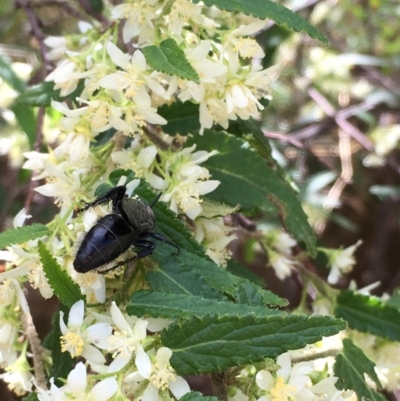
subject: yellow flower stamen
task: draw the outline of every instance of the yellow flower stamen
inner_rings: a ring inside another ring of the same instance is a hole
[[[61,349],[63,353],[67,351],[72,355],[70,356],[74,357],[82,355],[84,344],[84,342],[81,336],[77,334],[72,332],[68,332],[65,336],[61,336]]]
[[[285,383],[282,377],[278,377],[276,382],[274,388],[270,390],[270,393],[272,397],[273,401],[287,401],[294,400],[294,395],[298,389],[294,386],[292,386]]]

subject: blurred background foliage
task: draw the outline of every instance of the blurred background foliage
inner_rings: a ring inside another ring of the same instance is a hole
[[[282,2],[289,8],[297,11],[327,36],[331,46],[325,47],[317,41],[282,28],[271,22],[268,28],[256,38],[266,51],[265,66],[275,66],[276,79],[271,90],[272,99],[263,114],[262,127],[273,148],[273,156],[298,188],[300,198],[319,239],[319,245],[327,247],[347,247],[362,238],[363,243],[356,252],[357,264],[353,271],[338,284],[346,288],[353,279],[359,288],[378,281],[382,284],[373,291],[377,294],[392,293],[400,283],[399,263],[400,259],[400,153],[399,149],[400,131],[400,3],[396,0],[298,0]],[[46,109],[23,107],[15,108],[14,100],[24,88],[11,85],[5,74],[4,64],[11,63],[13,70],[27,87],[41,82],[54,65],[43,47],[43,39],[50,35],[59,36],[76,32],[78,21],[93,21],[88,9],[101,10],[103,4],[98,0],[79,0],[66,2],[45,0],[1,0],[0,6],[0,223],[2,231],[11,227],[14,216],[26,205],[30,206],[31,221],[48,222],[57,210],[50,200],[34,193],[30,173],[22,168],[24,152],[56,146],[58,114]],[[251,244],[244,228],[232,248],[235,257],[266,278],[269,286],[295,304],[299,302],[300,291],[295,291],[299,284],[294,276],[282,283],[274,277],[273,269],[265,270],[266,256],[245,251]],[[232,222],[251,231],[254,222],[239,218]],[[326,276],[325,261],[320,257],[319,275]],[[40,326],[46,332],[48,326],[44,323]],[[260,216],[260,223],[269,216]]]

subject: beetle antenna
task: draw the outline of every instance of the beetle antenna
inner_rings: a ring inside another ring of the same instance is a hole
[[[156,203],[157,203],[160,198],[162,194],[161,192],[160,192],[150,205],[151,208],[153,208]]]

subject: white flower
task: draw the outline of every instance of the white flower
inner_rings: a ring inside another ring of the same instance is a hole
[[[7,366],[5,369],[5,373],[0,374],[0,379],[7,383],[9,389],[18,395],[23,395],[27,392],[30,392],[32,389],[32,379],[33,377],[29,370],[30,370],[29,362],[27,362],[25,354],[21,354],[18,358],[16,353],[14,351],[10,356],[7,361]]]
[[[90,139],[90,135],[84,133],[73,131],[68,134],[64,140],[54,151],[54,156],[59,159],[64,156],[67,156],[71,162],[84,162],[89,156]]]
[[[328,253],[329,263],[331,265],[331,269],[327,281],[331,284],[336,284],[339,280],[343,273],[348,273],[352,270],[355,263],[354,253],[358,247],[363,243],[360,239],[357,243],[347,248],[343,249],[328,251],[330,250],[324,250]]]
[[[48,59],[51,60],[56,60],[60,59],[64,56],[67,49],[66,45],[67,41],[66,37],[52,36],[48,36],[48,37],[44,39],[44,43],[51,49],[47,54]]]
[[[341,391],[336,389],[335,384],[339,378],[334,376],[330,376],[322,380],[310,388],[310,391],[319,396],[319,399],[329,401],[327,400],[338,401],[343,401],[352,395],[353,393],[352,391],[346,392]]]
[[[227,73],[228,69],[224,64],[218,61],[209,59],[209,53],[211,49],[211,41],[202,41],[199,45],[192,49],[189,48],[185,49],[185,53],[190,63],[199,75],[201,83],[213,83],[217,80],[214,79]]]
[[[9,321],[4,318],[0,318],[0,366],[6,366],[5,361],[10,362],[9,361],[12,356],[12,347],[17,338],[19,329],[13,322]]]
[[[227,262],[231,256],[231,252],[226,248],[232,240],[236,238],[236,234],[231,234],[232,228],[225,225],[222,217],[216,217],[218,218],[208,219],[202,218],[195,221],[195,236],[196,240],[205,246],[207,255],[216,263],[222,266],[226,266]]]
[[[147,177],[150,173],[150,167],[154,161],[157,154],[157,148],[153,145],[140,149],[137,155],[130,150],[117,151],[112,153],[111,157],[114,163],[122,167],[132,169],[138,177]]]
[[[276,274],[280,280],[284,280],[285,278],[290,276],[292,272],[292,268],[294,264],[294,261],[288,257],[284,255],[269,250],[268,252],[269,260],[270,265],[274,268]]]
[[[45,196],[57,198],[54,203],[64,205],[70,205],[75,198],[76,194],[81,188],[81,183],[80,178],[81,174],[85,172],[87,168],[76,169],[68,162],[66,161],[56,165],[47,162],[41,175],[47,177],[47,183],[41,186],[35,188],[35,191]]]
[[[103,355],[98,349],[91,345],[93,342],[98,348],[106,349],[109,335],[111,335],[112,329],[110,325],[106,323],[98,323],[85,328],[84,323],[84,304],[83,300],[80,300],[71,307],[69,314],[68,325],[65,325],[63,318],[64,318],[64,313],[60,311],[60,326],[62,334],[61,341],[62,345],[61,348],[63,352],[67,351],[74,357],[83,355],[82,356],[90,362],[102,364],[105,363],[105,359]]]
[[[85,118],[89,121],[91,129],[95,132],[98,133],[105,131],[111,128],[122,131],[129,131],[129,126],[122,118],[123,111],[120,107],[114,106],[106,100],[101,99],[93,100],[87,100],[81,99],[81,101],[88,104],[88,108],[85,114]]]
[[[13,221],[13,225],[15,228],[20,227],[22,227],[26,219],[28,219],[32,217],[32,215],[27,215],[26,213],[26,209],[24,208],[18,212]]]
[[[212,127],[214,123],[221,125],[223,128],[227,129],[229,126],[229,118],[226,105],[225,100],[211,94],[206,96],[200,104],[199,111],[199,119],[201,127],[200,130],[200,134],[204,133],[204,129],[208,129]],[[234,116],[231,117],[234,119]]]
[[[150,382],[148,385],[142,396],[141,401],[153,401],[158,399],[158,392],[161,390],[165,390],[169,389],[176,398],[178,399],[191,390],[185,379],[175,373],[169,362],[173,352],[168,348],[162,346],[157,352],[154,363],[151,366],[151,370],[145,371],[144,366],[141,366],[141,362],[139,360],[138,371],[128,375],[124,381],[130,382],[131,381],[140,382],[146,379]]]
[[[84,274],[78,272],[73,268],[72,259],[68,265],[68,271],[70,275],[80,287],[83,295],[84,293],[88,303],[104,303],[106,299],[106,280],[103,274],[98,274],[95,272],[88,272]]]
[[[300,363],[292,367],[290,355],[287,353],[283,353],[277,359],[277,364],[282,367],[276,372],[276,378],[273,377],[271,373],[266,370],[259,371],[256,376],[256,382],[259,388],[265,391],[264,395],[260,397],[257,401],[290,400],[308,401],[315,398],[314,394],[306,388],[307,384],[311,383],[311,379],[307,376],[313,369],[311,363]]]
[[[38,289],[43,297],[43,298],[47,299],[51,298],[54,294],[53,290],[50,286],[47,278],[44,273],[43,268],[41,264],[36,264],[30,271],[28,275],[29,281],[33,289]]]
[[[96,383],[88,392],[88,384],[86,368],[82,362],[79,362],[73,370],[68,374],[67,383],[63,387],[59,388],[54,384],[54,378],[51,379],[51,389],[46,391],[39,388],[38,397],[40,401],[64,401],[72,399],[90,401],[106,401],[111,399],[118,390],[118,384],[115,377],[109,377]]]
[[[54,89],[60,89],[60,94],[63,98],[68,95],[74,91],[77,87],[79,80],[87,75],[87,73],[84,73],[75,61],[68,59],[61,62],[54,71],[47,76],[46,81],[54,81],[55,83]]]
[[[263,58],[265,55],[260,45],[253,38],[246,38],[242,37],[252,35],[261,30],[267,25],[268,21],[262,20],[258,20],[250,24],[244,25],[239,28],[234,30],[227,36],[225,40],[222,54],[228,58],[230,69],[235,75],[239,68],[239,56],[243,58]]]
[[[154,29],[153,21],[156,17],[156,10],[153,5],[158,2],[156,0],[149,0],[151,1],[120,4],[112,9],[112,18],[117,19],[126,19],[123,28],[122,34],[124,43],[128,43],[137,36],[139,45],[146,44],[152,42],[154,35],[155,27]]]
[[[146,338],[146,330],[148,323],[146,320],[134,318],[135,322],[128,322],[116,304],[113,302],[110,310],[113,321],[117,329],[115,329],[113,335],[108,338],[108,351],[112,352],[114,359],[110,366],[109,372],[115,372],[121,370],[131,359],[134,352],[135,354],[135,363],[138,369],[140,365],[140,373],[143,375],[148,375],[151,369],[151,364],[150,359],[144,350],[142,343]]]
[[[218,180],[209,180],[210,175],[207,169],[198,165],[219,152],[215,151],[210,152],[200,151],[193,153],[195,145],[189,148],[185,148],[179,152],[170,154],[165,163],[165,171],[170,171],[171,177],[163,180],[167,183],[167,188],[161,199],[166,202],[170,202],[170,209],[177,213],[179,207],[187,216],[193,220],[201,213],[202,209],[200,204],[201,202],[200,196],[213,191],[220,183]],[[160,179],[157,185],[161,185],[162,181]]]
[[[198,25],[205,25],[205,19],[202,13],[202,5],[194,4],[189,1],[185,0],[175,0],[168,15],[165,16],[166,23],[168,27],[168,31],[174,36],[178,36],[182,35],[184,28],[194,22]]]

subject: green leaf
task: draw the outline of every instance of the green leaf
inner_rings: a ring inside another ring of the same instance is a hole
[[[47,249],[44,243],[39,242],[39,254],[43,266],[43,270],[48,280],[49,284],[63,304],[70,307],[79,300],[86,298],[82,295],[79,287],[60,266]]]
[[[169,264],[178,264],[181,272],[191,272],[200,276],[206,281],[209,286],[221,292],[233,296],[237,291],[239,279],[231,274],[211,260],[205,257],[201,257],[198,255],[182,250],[181,254],[179,257],[163,260],[160,264],[163,269],[168,267]]]
[[[31,148],[33,148],[36,139],[37,131],[37,119],[35,114],[32,108],[25,105],[15,104],[11,108],[15,115],[17,121],[22,129],[27,135],[29,139],[29,143]]]
[[[10,60],[2,55],[0,55],[0,78],[2,78],[9,85],[15,90],[18,92],[22,92],[24,91],[26,87],[24,82],[19,78],[12,68],[12,66]]]
[[[186,294],[189,293],[206,297],[211,291],[205,289],[204,282],[213,289],[223,294],[227,294],[240,302],[253,305],[285,306],[287,301],[270,292],[259,287],[245,279],[231,274],[225,269],[219,266],[209,259],[183,250],[178,257],[168,257],[160,260],[160,272],[176,272],[173,278],[169,278],[170,282],[165,282],[162,286],[160,283],[161,277],[157,276],[158,284],[150,279],[162,273],[149,273],[150,285],[156,285],[154,289],[158,289],[162,288],[163,291]],[[199,287],[197,291],[193,288],[199,278]],[[192,277],[192,285],[189,286],[190,277]],[[216,295],[211,297],[216,299]],[[247,293],[247,296],[242,294]],[[244,286],[246,288],[240,289]]]
[[[170,263],[161,263],[159,269],[148,273],[147,277],[150,287],[154,290],[168,293],[185,294],[197,295],[204,298],[213,299],[224,300],[226,299],[221,292],[209,286],[203,277],[199,274],[190,270],[178,263],[168,262]]]
[[[54,90],[54,82],[43,82],[29,88],[19,95],[16,99],[14,105],[44,106],[50,106],[52,99],[58,101],[69,99],[74,100],[82,92],[83,88],[83,82],[80,82],[74,92],[65,97],[60,96],[60,90]]]
[[[281,5],[268,0],[204,0],[204,4],[210,7],[215,6],[220,9],[224,10],[241,12],[247,15],[252,15],[258,18],[263,19],[269,18],[277,23],[297,32],[305,32],[311,37],[317,39],[327,46],[328,40],[320,31],[303,19],[296,13],[288,9]],[[200,0],[193,0],[194,3],[199,3]]]
[[[279,297],[275,294],[270,291],[263,289],[257,286],[250,282],[246,281],[242,285],[236,292],[235,295],[236,301],[243,304],[252,305],[267,305],[286,306],[288,305],[288,301]]]
[[[103,11],[104,7],[103,1],[101,0],[88,0],[89,3],[92,10],[97,13],[101,13]]]
[[[192,391],[188,393],[187,393],[182,397],[178,400],[181,401],[219,401],[218,398],[211,396],[203,396],[201,393]]]
[[[351,340],[347,339],[343,339],[343,351],[336,356],[336,360],[333,368],[335,376],[339,378],[335,385],[340,390],[353,390],[357,395],[359,400],[386,401],[385,397],[369,387],[365,380],[364,374],[367,374],[376,384],[378,388],[382,388],[381,384],[374,369],[375,364],[366,357],[362,350],[353,344]]]
[[[260,317],[247,315],[243,317],[233,316],[216,317],[215,315],[207,315],[200,318],[194,317],[170,324],[161,334],[162,343],[173,351],[171,365],[181,374],[196,374],[220,371],[230,367],[245,364],[259,362],[266,358],[274,358],[280,354],[289,350],[298,349],[320,340],[324,336],[330,336],[345,328],[345,323],[339,319],[323,316],[288,315],[283,313],[278,315]]]
[[[316,238],[308,222],[307,217],[293,191],[286,182],[282,180],[275,170],[269,167],[263,158],[249,148],[247,142],[225,133],[206,130],[203,135],[195,135],[187,141],[187,145],[197,144],[197,149],[210,151],[218,148],[219,153],[201,164],[210,171],[212,178],[221,181],[221,185],[206,197],[221,203],[225,203],[235,206],[239,204],[245,209],[249,210],[258,207],[270,213],[278,213],[282,216],[289,231],[300,241],[304,242],[313,257],[316,253]]]
[[[59,90],[54,90],[54,82],[43,82],[29,88],[18,96],[15,103],[17,105],[42,106],[49,106],[51,103],[51,99],[60,100]]]
[[[375,297],[356,294],[350,291],[342,291],[337,299],[337,305],[335,311],[335,315],[346,320],[350,328],[384,337],[394,341],[400,341],[400,311],[392,307],[386,305],[379,299]]]
[[[21,228],[12,229],[0,234],[0,249],[2,249],[13,244],[19,244],[45,236],[51,233],[49,229],[45,226],[41,224],[32,224],[32,225],[20,227]]]
[[[38,393],[31,393],[29,394],[23,398],[22,397],[22,401],[39,401],[38,397]]]
[[[146,315],[154,317],[171,318],[179,318],[196,316],[200,317],[212,313],[218,316],[241,316],[254,315],[261,316],[283,314],[281,311],[259,306],[253,306],[241,304],[237,304],[227,301],[221,301],[213,299],[208,299],[198,296],[187,294],[178,294],[159,292],[148,290],[139,290],[132,295],[130,302],[126,309],[128,314],[140,317]]]
[[[254,273],[249,269],[244,266],[235,260],[234,259],[230,259],[227,264],[226,269],[226,270],[234,275],[245,279],[261,287],[265,285],[265,282],[263,278]]]
[[[169,135],[174,136],[178,134],[184,136],[196,131],[200,129],[199,112],[199,105],[191,102],[183,102],[177,101],[169,105],[166,104],[157,109],[157,113],[166,119],[168,123],[162,126],[163,131]]]
[[[255,121],[256,120],[250,119],[246,120],[238,119],[236,123],[240,131],[244,134],[249,134],[253,137],[258,151],[262,157],[266,159],[268,163],[273,163],[278,169],[279,167],[276,162],[272,157],[272,149],[269,140],[265,136],[263,132],[260,127],[260,123]]]
[[[385,302],[386,305],[397,309],[400,309],[400,289],[398,286],[397,288],[393,290],[392,296]]]
[[[160,43],[159,47],[155,46],[148,46],[143,48],[142,50],[145,56],[147,63],[154,69],[161,72],[199,83],[199,77],[195,69],[191,66],[182,50],[174,39],[170,38],[165,40]]]

